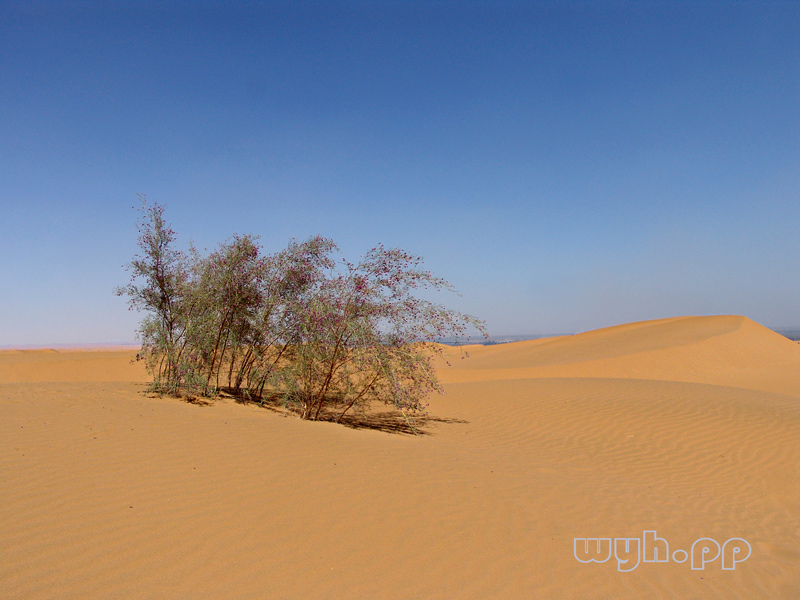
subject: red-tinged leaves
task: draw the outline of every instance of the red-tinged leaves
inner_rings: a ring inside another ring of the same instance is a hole
[[[176,233],[163,221],[163,206],[148,206],[143,198],[139,243],[141,253],[131,262],[132,282],[117,293],[130,295],[131,306],[147,312],[140,328],[143,358],[154,376],[154,388],[171,393],[212,394],[221,387],[253,399],[277,395],[304,418],[312,419],[366,409],[372,402],[388,403],[405,412],[425,411],[424,399],[430,391],[442,391],[431,358],[442,350],[429,342],[447,337],[464,338],[471,328],[485,333],[481,321],[413,296],[417,289],[453,290],[448,282],[422,269],[422,259],[399,249],[376,245],[356,264],[332,258],[338,249],[331,240],[318,236],[301,243],[292,241],[284,252],[264,257],[255,237],[235,235],[205,258],[193,246],[187,256],[172,249]]]

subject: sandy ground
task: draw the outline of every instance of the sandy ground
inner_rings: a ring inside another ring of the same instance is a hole
[[[431,398],[427,435],[417,436],[309,422],[224,399],[207,406],[142,395],[147,376],[128,351],[4,351],[0,360],[0,599],[180,598],[404,599],[634,599],[689,598],[793,599],[800,598],[800,346],[741,316],[677,318],[625,325],[573,336],[468,349],[469,359],[449,349],[450,366],[440,366],[448,394]],[[640,538],[654,529],[669,562],[636,562],[637,543],[612,543],[628,562],[583,563],[575,555],[575,538]],[[729,570],[716,558],[714,542],[725,549]]]

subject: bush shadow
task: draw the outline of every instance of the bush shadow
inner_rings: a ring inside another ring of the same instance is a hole
[[[419,414],[408,416],[399,411],[381,411],[379,412],[371,412],[347,414],[338,420],[338,424],[354,429],[363,429],[380,431],[393,434],[424,436],[435,435],[430,429],[431,424],[439,423],[454,424],[465,424],[469,422],[461,419],[437,417],[429,414]],[[334,413],[319,420],[336,422],[338,415]]]
[[[353,429],[379,431],[391,434],[421,436],[434,435],[430,428],[438,423],[449,424],[465,424],[469,422],[462,419],[438,417],[427,413],[420,413],[409,415],[397,410],[375,409],[356,412],[349,412],[340,418],[340,411],[332,410],[324,411],[316,421],[334,423]],[[230,398],[240,404],[257,406],[285,416],[298,416],[297,412],[285,404],[279,396],[266,397],[261,399],[255,399],[225,393],[222,397]]]

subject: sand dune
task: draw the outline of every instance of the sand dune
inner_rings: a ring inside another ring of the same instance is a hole
[[[491,379],[519,379],[549,377],[589,377],[678,381],[738,387],[800,396],[800,345],[742,316],[715,316],[711,317],[682,317],[627,324],[569,336],[490,346],[474,346],[466,348],[472,360],[460,361],[457,350],[447,352],[453,368],[441,370],[444,379],[451,381],[469,381]]]
[[[221,399],[209,407],[144,396],[142,364],[129,364],[133,352],[0,352],[0,598],[439,598],[657,599],[662,598],[798,598],[800,581],[800,347],[744,317],[681,317],[626,325],[566,337],[470,349],[468,360],[448,349],[453,367],[440,367],[448,394],[432,398],[428,435],[417,437],[303,421]],[[619,572],[613,556],[608,563],[582,564],[573,555],[575,537],[639,537],[654,529],[674,553],[701,538],[748,540],[752,555],[733,570],[722,570],[719,559],[697,571],[688,563],[643,563],[630,572]]]
[[[143,362],[135,363],[136,350],[93,349],[63,350],[47,349],[43,350],[0,350],[0,383],[72,382],[147,381]]]

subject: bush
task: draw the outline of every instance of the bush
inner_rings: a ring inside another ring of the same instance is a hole
[[[140,327],[141,355],[153,377],[153,390],[162,393],[212,396],[220,391],[255,400],[277,399],[305,419],[341,418],[349,411],[363,411],[375,402],[390,404],[404,414],[424,411],[426,395],[441,388],[431,359],[442,349],[433,342],[448,336],[463,340],[472,329],[486,335],[483,322],[413,295],[417,290],[452,290],[451,285],[422,268],[422,260],[399,249],[373,248],[357,264],[333,259],[338,250],[332,241],[318,236],[301,243],[292,241],[285,251],[265,257],[253,236],[235,236],[205,258],[192,247],[187,255],[174,249],[175,234],[164,220],[162,205],[149,206],[143,196],[138,240],[141,251],[128,266],[132,281],[116,293],[129,296],[130,308],[147,312]]]
[[[182,346],[186,308],[183,304],[188,280],[186,257],[172,247],[176,235],[163,218],[163,206],[158,205],[148,206],[144,196],[139,196],[142,203],[140,220],[137,225],[139,234],[138,244],[142,253],[135,256],[128,266],[132,276],[129,284],[116,290],[117,295],[128,295],[130,308],[147,312],[139,328],[139,335],[142,342],[142,354],[137,356],[145,361],[154,378],[154,388],[177,393],[180,388],[175,383],[180,380],[178,369],[179,346]]]

